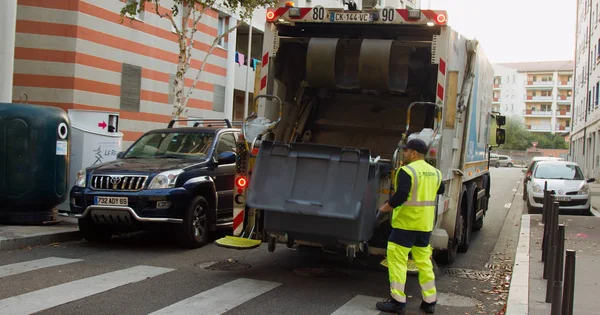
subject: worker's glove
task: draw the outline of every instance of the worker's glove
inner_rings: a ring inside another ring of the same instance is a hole
[[[382,212],[378,209],[377,208],[376,219],[376,226],[382,225],[380,224],[384,222],[388,219],[389,214],[387,213]]]

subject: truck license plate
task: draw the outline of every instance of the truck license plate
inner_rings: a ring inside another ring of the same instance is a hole
[[[108,197],[96,196],[94,202],[97,205],[106,205],[123,206],[127,206],[128,204],[128,198],[126,197]]]
[[[343,13],[331,12],[330,19],[333,22],[357,22],[368,23],[373,21],[373,18],[371,13]]]
[[[555,196],[555,200],[558,201],[571,201],[571,197],[559,196]]]

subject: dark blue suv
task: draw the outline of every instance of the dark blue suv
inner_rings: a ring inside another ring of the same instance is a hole
[[[190,248],[197,248],[207,243],[209,232],[232,225],[233,197],[236,155],[236,142],[240,132],[227,120],[204,120],[195,123],[194,127],[173,127],[174,122],[187,120],[172,120],[167,128],[149,131],[142,136],[125,151],[118,154],[117,160],[93,166],[79,172],[75,186],[70,190],[70,210],[78,219],[80,232],[84,238],[90,241],[108,240],[114,233],[154,229],[158,227],[165,227],[174,233],[180,245]]]

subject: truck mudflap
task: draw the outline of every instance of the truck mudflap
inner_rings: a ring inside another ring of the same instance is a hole
[[[379,171],[376,162],[371,162],[370,151],[366,149],[345,148],[329,145],[264,141],[261,145],[249,183],[247,205],[264,211],[264,227],[268,233],[284,234],[291,239],[318,242],[325,244],[348,244],[368,241],[372,236],[376,221],[377,199],[379,188]]]

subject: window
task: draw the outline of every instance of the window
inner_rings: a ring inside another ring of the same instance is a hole
[[[145,135],[136,142],[123,158],[173,158],[206,159],[208,151],[213,143],[214,133],[184,132],[179,132],[167,133],[161,132],[159,133],[150,133]]]
[[[217,36],[220,36],[224,34],[226,30],[225,19],[225,17],[218,17],[217,34]],[[218,45],[223,48],[225,48],[224,36],[222,37],[221,37],[217,44]]]
[[[141,77],[142,68],[138,66],[123,63],[122,66],[121,82],[120,107],[123,110],[135,112],[139,112],[140,110]]]
[[[545,179],[553,179],[576,180],[583,180],[584,178],[583,174],[578,166],[574,165],[566,164],[560,164],[551,163],[547,164],[538,164],[534,174],[534,178]]]
[[[136,14],[127,14],[128,17],[131,17],[137,20],[143,20],[144,14],[144,12],[137,12],[140,10],[138,10],[134,13]],[[126,0],[127,4],[134,3],[137,1],[135,0]]]
[[[233,133],[225,133],[220,136],[219,141],[217,144],[215,151],[215,156],[217,156],[221,153],[226,152],[236,152],[236,146],[235,139]]]

